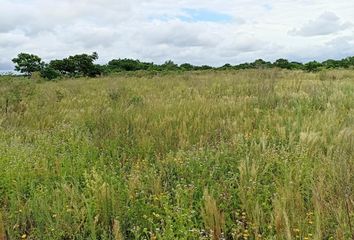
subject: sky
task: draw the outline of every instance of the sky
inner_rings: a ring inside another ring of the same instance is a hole
[[[186,62],[198,65],[208,64],[214,66],[220,66],[226,63],[235,64],[252,61],[260,58],[271,61],[281,58],[303,62],[313,60],[338,59],[354,55],[354,1],[349,0],[190,0],[32,0],[0,0],[0,71],[14,69],[11,60],[21,51],[39,55],[43,60],[60,59],[73,54],[98,52],[100,58],[98,62],[103,63],[115,58],[132,58],[150,62],[162,63],[169,59],[180,64]]]

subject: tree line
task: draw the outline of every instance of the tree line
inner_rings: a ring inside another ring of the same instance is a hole
[[[208,70],[212,69],[219,70],[233,69],[237,70],[244,69],[259,69],[278,68],[292,70],[302,70],[310,72],[317,71],[322,69],[345,68],[354,68],[354,57],[349,57],[339,60],[330,59],[322,62],[314,61],[303,63],[290,61],[286,59],[279,59],[273,62],[266,61],[262,59],[255,60],[254,62],[235,65],[227,64],[221,67],[212,67],[207,65],[197,66],[187,63],[179,65],[170,60],[162,64],[158,64],[131,59],[114,59],[103,65],[94,63],[98,58],[98,54],[94,52],[91,54],[80,54],[57,60],[52,60],[46,64],[40,57],[33,54],[25,53],[20,53],[17,57],[12,60],[15,65],[15,70],[25,75],[30,76],[35,72],[39,72],[42,77],[50,80],[65,76],[74,77],[84,76],[89,77],[93,77],[118,72],[141,71],[183,71],[204,70]]]

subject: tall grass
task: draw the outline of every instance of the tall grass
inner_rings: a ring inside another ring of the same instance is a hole
[[[8,78],[0,80],[0,239],[170,239],[352,239],[354,232],[354,71],[331,71],[316,73],[273,70],[268,70],[174,73],[159,75],[120,75],[95,79],[70,79],[58,82],[35,83],[30,80]]]

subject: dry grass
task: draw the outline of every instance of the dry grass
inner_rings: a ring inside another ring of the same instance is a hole
[[[351,239],[354,233],[354,71],[331,71],[316,73],[273,70],[261,70],[153,74],[140,74],[120,75],[95,79],[71,79],[58,82],[35,83],[24,79],[1,78],[0,83],[0,214],[0,240],[7,233],[11,239],[154,239]]]

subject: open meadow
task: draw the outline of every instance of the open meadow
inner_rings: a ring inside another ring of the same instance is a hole
[[[328,70],[312,73],[274,69],[260,70],[240,70],[151,73],[147,72],[125,73],[96,78],[84,78],[44,81],[15,77],[0,77],[0,239],[152,239],[287,239],[353,239],[354,229],[354,70]]]

